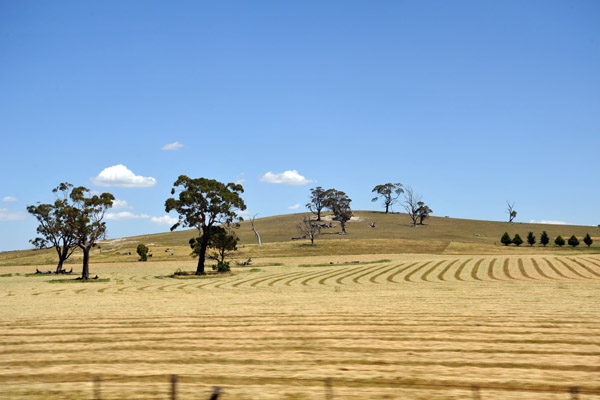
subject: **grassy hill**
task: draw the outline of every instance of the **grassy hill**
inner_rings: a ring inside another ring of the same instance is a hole
[[[531,224],[435,217],[428,218],[425,225],[413,227],[407,213],[386,214],[374,211],[355,211],[353,220],[347,224],[348,235],[339,235],[339,223],[331,220],[331,215],[325,214],[323,222],[332,222],[333,227],[322,230],[313,247],[307,240],[290,240],[300,235],[296,226],[305,214],[291,214],[255,219],[255,225],[261,236],[264,245],[259,248],[254,234],[248,221],[243,222],[237,230],[240,242],[237,258],[330,255],[381,254],[409,253],[458,254],[534,253],[539,252],[600,252],[600,228],[588,226]],[[139,242],[149,246],[153,255],[150,261],[190,259],[189,239],[197,235],[197,231],[188,229],[172,232],[106,240],[93,250],[92,262],[117,262],[138,260],[134,250]],[[31,265],[54,264],[56,259],[54,250],[27,250],[0,253],[0,265]],[[505,247],[500,244],[500,238],[505,231],[512,236],[518,232],[524,240],[529,231],[534,232],[538,241],[543,230],[548,232],[552,243],[545,249],[538,244],[531,249],[526,243],[520,247]],[[575,249],[566,246],[561,248],[553,247],[553,239],[560,234],[565,240],[574,234],[581,240],[587,232],[595,239],[591,249],[587,249],[583,243]],[[72,257],[74,262],[81,256],[76,254]],[[371,222],[375,222],[375,229],[370,226]],[[128,251],[132,255],[124,255]]]

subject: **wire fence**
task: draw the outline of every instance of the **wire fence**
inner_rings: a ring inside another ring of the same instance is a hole
[[[358,388],[367,386],[373,388],[399,388],[413,390],[459,390],[465,393],[465,397],[474,400],[485,400],[485,392],[513,392],[551,394],[558,395],[563,399],[579,400],[589,396],[600,396],[600,386],[544,385],[517,384],[507,385],[484,383],[455,382],[407,380],[398,379],[390,380],[356,379],[331,378],[317,379],[306,378],[244,377],[212,376],[188,374],[160,375],[135,375],[89,376],[85,378],[28,380],[25,385],[29,387],[29,394],[35,394],[35,384],[56,385],[54,391],[61,391],[56,388],[62,384],[72,384],[91,383],[92,391],[83,398],[91,398],[95,400],[107,400],[111,399],[110,393],[104,391],[105,386],[117,383],[130,384],[134,382],[158,385],[165,389],[159,392],[154,388],[148,389],[153,391],[154,395],[142,397],[147,400],[183,400],[180,396],[183,386],[193,386],[194,383],[203,382],[203,388],[199,390],[186,391],[186,398],[218,400],[227,392],[227,384],[238,387],[245,385],[298,386],[306,386],[321,387],[321,398],[326,400],[343,399],[343,396],[336,396],[335,387]],[[206,382],[222,382],[222,383],[207,390]],[[62,393],[70,398],[69,388]],[[123,388],[120,392],[119,399],[127,389]],[[0,395],[2,392],[2,385],[0,385]]]

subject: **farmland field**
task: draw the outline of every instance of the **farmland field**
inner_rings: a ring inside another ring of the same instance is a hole
[[[592,254],[557,255],[533,253],[529,255],[480,255],[410,254],[296,257],[255,259],[251,267],[235,267],[231,275],[176,279],[167,277],[179,268],[194,270],[194,261],[92,264],[92,273],[111,281],[87,283],[50,283],[56,276],[24,276],[33,270],[31,266],[3,266],[0,281],[1,312],[0,317],[0,398],[65,399],[93,398],[93,377],[100,377],[102,399],[169,399],[169,374],[179,374],[178,399],[208,398],[213,385],[223,386],[223,399],[471,399],[471,385],[481,386],[481,399],[569,399],[569,386],[579,386],[581,399],[600,399],[600,255]],[[331,378],[331,387],[326,389],[325,378]]]

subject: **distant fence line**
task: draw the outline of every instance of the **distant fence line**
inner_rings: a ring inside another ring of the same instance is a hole
[[[183,383],[191,383],[197,380],[219,382],[226,385],[229,380],[234,385],[239,386],[240,380],[250,383],[267,382],[271,384],[293,384],[304,383],[314,386],[323,385],[323,395],[325,400],[334,400],[334,389],[336,382],[345,387],[378,387],[439,390],[458,389],[470,392],[472,400],[484,400],[484,391],[527,392],[565,394],[565,399],[580,400],[582,395],[600,395],[600,386],[539,385],[498,385],[491,383],[476,384],[465,382],[454,382],[450,383],[421,380],[396,379],[392,380],[378,380],[331,378],[318,379],[304,378],[244,377],[210,376],[195,374],[168,375],[162,374],[154,375],[91,376],[86,379],[62,380],[54,380],[45,383],[75,383],[92,382],[94,400],[107,400],[102,393],[103,382],[115,382],[150,381],[154,382],[163,381],[169,387],[168,396],[164,399],[178,400],[179,387]],[[223,392],[220,386],[214,386],[211,393],[198,394],[195,398],[217,400]],[[29,384],[34,383],[28,380]]]

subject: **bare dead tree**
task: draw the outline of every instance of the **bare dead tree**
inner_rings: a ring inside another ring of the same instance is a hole
[[[254,220],[258,214],[257,212],[250,220],[252,229],[255,234],[257,238],[259,248],[261,245],[262,247],[262,243],[259,232],[255,229]]]
[[[405,199],[403,203],[403,206],[411,218],[414,227],[418,226],[417,225],[420,213],[420,205],[422,197],[414,192],[410,186],[406,186],[404,191],[405,193]]]
[[[297,225],[298,230],[300,231],[303,236],[305,236],[311,240],[311,245],[314,245],[314,240],[320,233],[320,224],[312,222],[309,215],[306,215]]]
[[[506,201],[507,205],[507,209],[506,211],[509,215],[509,223],[512,223],[514,219],[517,215],[517,213],[514,209],[514,201],[512,204],[508,201]]]

